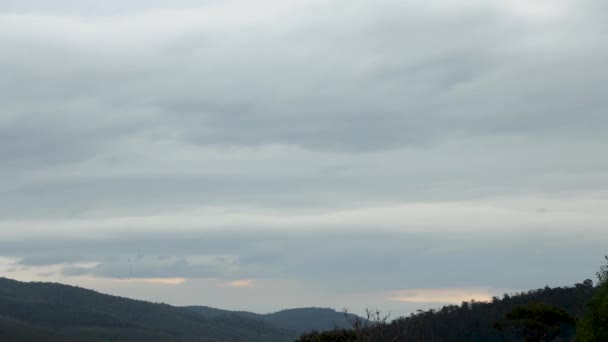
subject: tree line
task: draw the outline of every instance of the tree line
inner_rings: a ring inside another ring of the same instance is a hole
[[[446,305],[439,309],[423,310],[390,321],[378,311],[368,311],[367,318],[353,322],[352,328],[303,334],[297,341],[302,342],[449,342],[455,341],[470,342],[503,342],[510,341],[543,342],[551,341],[608,342],[608,255],[605,263],[597,273],[598,281],[596,285],[589,278],[572,286],[553,288],[549,287],[512,294],[504,294],[502,298],[493,297],[491,301],[465,301],[458,305]]]

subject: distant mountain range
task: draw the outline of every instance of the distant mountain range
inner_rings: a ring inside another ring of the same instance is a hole
[[[294,341],[301,333],[315,330],[319,331],[348,326],[348,321],[343,314],[332,309],[316,308],[291,309],[264,315],[247,312],[239,312],[223,310],[202,306],[176,307],[166,304],[154,303],[103,294],[87,289],[55,283],[31,282],[21,282],[0,277],[0,341],[147,341],[224,341],[279,342]]]
[[[214,318],[230,316],[242,317],[247,319],[251,319],[264,322],[272,326],[286,330],[295,332],[299,334],[315,330],[320,331],[331,330],[335,328],[351,328],[351,323],[358,317],[348,313],[348,320],[343,313],[327,308],[305,308],[289,309],[269,314],[259,314],[242,311],[230,311],[217,309],[205,306],[188,306],[187,309],[200,314],[208,318]]]

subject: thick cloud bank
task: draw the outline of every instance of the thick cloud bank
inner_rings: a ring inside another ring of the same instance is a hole
[[[400,290],[437,282],[435,287],[508,288],[544,285],[528,271],[529,283],[471,276],[478,271],[488,272],[487,260],[513,260],[513,270],[522,265],[514,256],[533,248],[548,257],[553,247],[571,240],[563,252],[575,257],[572,270],[546,269],[547,280],[583,278],[580,265],[600,258],[602,251],[588,241],[605,241],[608,206],[608,161],[603,156],[608,145],[605,91],[608,81],[608,8],[603,1],[391,1],[128,1],[54,1],[52,9],[46,1],[23,0],[0,3],[0,238],[24,249],[1,248],[10,271],[25,268],[22,278],[34,277],[27,267],[68,280],[80,277],[160,279],[216,279],[249,288],[260,278],[343,289],[345,285],[332,283],[337,274],[367,291]],[[420,250],[413,241],[424,241],[424,253],[433,250],[462,266],[462,272],[448,276],[394,277],[397,264],[407,263],[407,274],[426,275],[436,259],[413,258]],[[375,272],[376,286],[356,277],[361,272],[348,259]],[[512,248],[508,257],[484,247],[489,242],[498,250]],[[516,242],[526,235],[534,236],[535,247]],[[293,250],[312,250],[320,253],[311,258]],[[485,242],[465,239],[472,234],[483,234]],[[195,240],[201,248],[175,248]],[[452,246],[450,238],[469,248],[466,252]],[[224,241],[209,245],[205,239]],[[394,241],[405,241],[402,250]]]

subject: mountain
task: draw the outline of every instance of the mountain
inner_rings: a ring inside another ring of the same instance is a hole
[[[158,303],[153,303],[103,294],[91,290],[54,283],[33,282],[29,283],[0,278],[0,323],[1,331],[0,340],[43,341],[184,341],[244,341],[277,342],[292,341],[297,337],[297,333],[274,327],[267,322],[238,315],[223,315],[215,317],[206,317],[191,310]]]
[[[205,306],[187,306],[183,308],[201,315],[208,318],[215,318],[234,315],[240,316],[253,319],[260,320],[264,317],[264,315],[251,312],[243,311],[233,311],[221,309]]]
[[[34,326],[19,321],[4,317],[0,317],[0,341],[9,341],[32,342],[42,341],[53,342],[72,342],[80,341],[75,337],[65,335],[52,330]]]
[[[300,308],[296,309],[289,309],[266,315],[263,320],[278,327],[302,333],[315,330],[320,331],[331,330],[335,328],[351,328],[351,323],[357,316],[348,313],[348,320],[342,312],[338,312],[332,309],[322,308]]]
[[[101,341],[167,342],[212,341],[284,342],[293,341],[301,336],[300,341],[355,341],[360,331],[347,330],[357,317],[352,315],[347,319],[343,314],[331,309],[315,308],[290,309],[264,315],[242,311],[230,311],[201,306],[178,307],[108,295],[77,287],[53,283],[32,282],[28,283],[0,278],[0,341],[68,341],[96,342]],[[421,311],[385,324],[372,325],[365,333],[379,341],[464,341],[479,342],[506,341],[505,332],[493,328],[495,323],[502,320],[517,306],[533,303],[543,303],[564,310],[574,317],[581,318],[587,310],[586,304],[598,291],[589,279],[571,287],[544,288],[495,298],[489,302],[468,301],[458,305],[449,305],[435,310]],[[574,327],[563,330],[560,341],[568,341],[574,334]],[[302,335],[305,331],[327,331]]]
[[[351,323],[358,317],[348,313],[348,320],[344,314],[328,308],[305,308],[289,309],[267,314],[259,314],[242,311],[230,311],[217,309],[204,306],[188,306],[187,309],[200,314],[208,318],[213,318],[231,316],[243,317],[249,319],[254,319],[262,321],[276,327],[295,332],[299,334],[315,330],[320,331],[331,330],[335,328],[351,328]]]

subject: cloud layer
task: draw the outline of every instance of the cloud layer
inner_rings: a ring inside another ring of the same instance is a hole
[[[608,80],[607,9],[603,1],[374,1],[264,1],[208,1],[54,2],[54,9],[40,1],[30,0],[0,4],[0,161],[0,235],[13,246],[0,248],[12,267],[46,267],[63,279],[82,276],[115,279],[214,279],[242,290],[255,286],[260,278],[339,288],[331,279],[338,278],[358,283],[367,292],[423,288],[434,282],[445,288],[483,288],[540,286],[536,273],[551,280],[580,278],[582,274],[548,267],[546,273],[528,270],[516,255],[538,258],[535,268],[546,264],[554,246],[573,240],[564,251],[578,268],[601,257],[602,250],[589,241],[605,241],[608,206],[608,162],[605,157],[608,123],[604,91]],[[531,281],[512,282],[491,270],[486,261],[515,260],[507,265]],[[440,259],[413,258],[422,250],[454,261],[449,268],[461,270],[445,278],[432,271]],[[386,285],[378,286],[356,277],[361,264]],[[487,237],[494,249],[484,248],[484,242],[465,240],[473,232]],[[395,276],[396,267],[406,262],[408,277]],[[320,254],[312,256],[292,251],[312,247]],[[523,233],[533,236],[534,245],[518,242]],[[487,279],[472,277],[471,273],[494,274]]]

